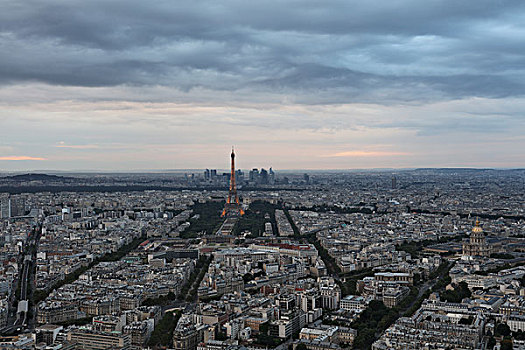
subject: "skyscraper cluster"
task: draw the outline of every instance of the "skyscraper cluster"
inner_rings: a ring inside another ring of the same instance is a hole
[[[275,182],[275,173],[271,167],[268,171],[262,167],[260,171],[256,168],[252,169],[249,174],[249,179],[250,183],[257,184],[274,184]]]

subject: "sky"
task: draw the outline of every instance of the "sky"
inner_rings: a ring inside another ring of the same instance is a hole
[[[310,169],[406,168],[429,167],[525,167],[525,2],[497,0],[447,1],[422,0],[312,1],[199,1],[0,0],[0,171],[47,169],[54,170],[130,170],[228,168],[230,148],[235,145],[239,168]]]

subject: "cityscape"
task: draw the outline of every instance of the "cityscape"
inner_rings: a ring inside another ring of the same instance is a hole
[[[390,171],[287,173],[253,169],[245,177],[243,171],[235,168],[235,152],[232,148],[229,174],[207,169],[199,173],[162,174],[86,175],[23,174],[2,176],[1,219],[2,258],[0,318],[2,348],[9,349],[322,349],[485,349],[525,346],[525,170],[457,169],[421,169]]]
[[[82,0],[0,0],[0,350],[525,350],[525,0],[335,0],[199,1]]]

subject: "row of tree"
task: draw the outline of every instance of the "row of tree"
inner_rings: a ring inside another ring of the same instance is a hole
[[[173,333],[176,326],[181,316],[181,311],[174,312],[166,312],[163,317],[156,325],[154,330],[151,335],[147,345],[155,348],[162,347],[171,346],[173,342]]]
[[[210,263],[212,262],[213,256],[210,255],[210,256],[204,259],[204,261],[200,267],[199,266],[194,270],[198,272],[194,282],[190,286],[190,288],[186,296],[186,301],[191,302],[196,301],[198,296],[198,289],[203,278],[208,270]]]
[[[33,298],[35,306],[39,302],[47,298],[52,291],[61,287],[67,284],[72,283],[78,279],[81,275],[94,266],[101,262],[106,262],[117,261],[139,246],[139,244],[145,240],[147,236],[142,236],[135,239],[128,244],[121,247],[118,251],[114,252],[108,253],[100,257],[95,259],[90,263],[77,269],[73,272],[65,276],[65,278],[55,283],[52,287],[47,290],[36,290],[33,294]]]
[[[369,349],[374,341],[379,337],[381,333],[397,320],[401,316],[410,316],[420,307],[422,302],[430,295],[431,291],[429,289],[416,300],[419,294],[419,288],[417,286],[412,287],[409,293],[396,307],[388,308],[380,301],[374,300],[370,302],[367,308],[351,326],[357,330],[357,335],[354,341],[354,349]],[[430,278],[433,279],[439,277],[448,276],[448,272],[451,266],[448,262],[444,262],[431,274]],[[432,291],[441,291],[448,283],[444,284],[440,283],[441,279],[433,286]]]
[[[310,234],[307,239],[309,243],[314,245],[318,252],[327,269],[329,274],[334,275],[338,275],[342,272],[336,261],[320,243],[317,238],[315,234]]]
[[[182,288],[179,297],[180,300],[193,300],[193,296],[196,296],[197,289],[212,260],[212,256],[208,257],[202,254],[197,261],[195,268],[190,275],[190,276]]]

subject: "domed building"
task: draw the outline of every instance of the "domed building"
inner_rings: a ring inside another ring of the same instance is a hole
[[[463,243],[463,256],[480,257],[490,257],[491,254],[494,253],[494,247],[488,243],[482,228],[481,229],[479,220],[476,220],[475,226],[472,230],[469,241]]]

